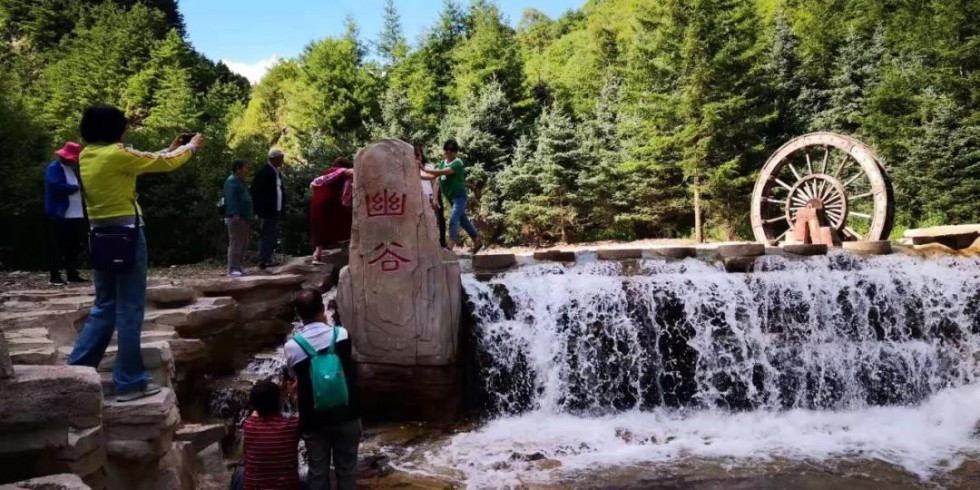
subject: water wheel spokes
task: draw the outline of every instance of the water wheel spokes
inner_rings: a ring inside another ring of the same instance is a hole
[[[775,245],[784,240],[795,223],[797,212],[808,207],[822,208],[829,224],[847,241],[886,239],[891,230],[893,218],[893,193],[890,181],[880,160],[870,148],[853,138],[833,133],[813,133],[793,139],[777,151],[767,162],[761,171],[753,193],[751,217],[754,234],[758,242]]]

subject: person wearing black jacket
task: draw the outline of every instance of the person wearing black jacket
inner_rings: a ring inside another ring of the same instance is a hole
[[[284,153],[277,148],[272,148],[268,154],[268,164],[261,167],[257,172],[250,189],[255,213],[261,220],[259,251],[259,267],[263,269],[278,265],[272,261],[278,238],[280,220],[285,209],[286,199],[286,194],[280,170],[284,163]]]
[[[348,392],[348,405],[317,412],[314,407],[314,397],[310,375],[311,359],[293,338],[286,342],[284,349],[286,355],[288,376],[294,379],[297,392],[301,434],[307,449],[309,490],[325,490],[330,488],[329,468],[332,454],[338,490],[355,490],[356,484],[358,449],[362,431],[356,371],[352,358],[352,346],[349,334],[342,326],[338,329],[335,351],[341,361]],[[304,326],[298,331],[318,353],[328,348],[333,340],[334,327],[328,326],[322,295],[317,290],[305,289],[295,298],[294,307]]]

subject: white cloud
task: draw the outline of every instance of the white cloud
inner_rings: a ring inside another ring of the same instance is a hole
[[[268,70],[280,60],[279,56],[274,55],[272,57],[252,63],[248,63],[225,60],[221,60],[230,70],[246,77],[251,83],[256,84],[262,79]]]

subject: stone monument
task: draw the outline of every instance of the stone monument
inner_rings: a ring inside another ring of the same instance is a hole
[[[342,323],[351,333],[366,415],[396,419],[443,420],[455,418],[460,411],[461,381],[457,364],[462,291],[459,264],[455,255],[440,249],[434,212],[424,198],[412,146],[399,140],[385,140],[372,144],[358,153],[354,165],[353,220],[349,265],[340,272],[337,301]]]

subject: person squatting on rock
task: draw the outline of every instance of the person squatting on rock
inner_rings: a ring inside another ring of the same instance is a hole
[[[235,472],[231,486],[231,490],[297,490],[300,486],[298,464],[299,422],[298,417],[287,417],[282,414],[283,399],[281,387],[272,381],[261,381],[254,386],[249,395],[249,406],[253,413],[243,422],[243,456],[244,466]]]
[[[316,290],[306,289],[299,294],[294,303],[296,312],[304,325],[291,340],[287,341],[284,347],[289,374],[295,377],[301,432],[307,450],[309,474],[308,479],[309,490],[328,490],[330,486],[329,470],[332,457],[338,488],[342,490],[353,490],[356,485],[358,450],[362,431],[355,366],[352,359],[352,344],[347,330],[339,326],[328,326],[322,295]]]
[[[318,263],[322,260],[324,247],[342,244],[350,240],[352,223],[353,164],[346,158],[341,156],[335,159],[332,165],[310,183],[312,194],[309,211],[309,220],[311,244],[314,248],[313,260]]]
[[[271,148],[268,153],[268,164],[263,166],[257,171],[251,187],[251,192],[254,203],[254,211],[261,221],[259,252],[259,269],[280,265],[272,260],[278,239],[280,221],[284,213],[287,200],[286,192],[281,173],[281,169],[285,160],[284,153],[277,148]]]
[[[450,138],[443,146],[445,159],[437,165],[435,169],[427,170],[429,174],[440,177],[439,181],[442,194],[450,201],[451,205],[449,228],[450,239],[456,244],[461,246],[462,242],[458,234],[461,225],[474,242],[471,251],[475,255],[482,247],[482,243],[478,236],[478,232],[469,219],[466,213],[468,198],[466,184],[466,173],[464,164],[457,156],[459,149],[458,143]]]
[[[249,171],[248,164],[245,160],[238,160],[233,163],[231,175],[227,178],[223,186],[224,220],[228,230],[229,242],[227,256],[229,276],[240,277],[246,275],[243,268],[244,256],[248,246],[251,229],[251,222],[254,218],[253,201],[246,180]]]
[[[442,195],[437,186],[433,186],[433,181],[437,180],[437,177],[428,172],[436,168],[434,164],[425,162],[423,151],[420,145],[414,145],[415,156],[415,160],[420,170],[420,174],[423,194],[427,201],[434,211],[438,228],[440,246],[445,249],[447,246],[445,235],[446,231],[445,214],[444,216]]]
[[[68,282],[77,283],[88,282],[79,274],[77,260],[87,236],[87,226],[82,205],[82,198],[78,182],[78,162],[82,146],[74,142],[68,142],[56,152],[56,159],[48,164],[45,174],[45,213],[48,218],[49,239],[48,256],[50,275],[50,285],[66,285],[65,279],[61,276],[61,268],[65,269]]]
[[[68,359],[68,364],[98,368],[115,330],[117,334],[118,347],[113,374],[117,401],[131,401],[160,392],[161,387],[150,381],[141,356],[141,329],[144,317],[147,276],[147,251],[141,211],[136,199],[136,180],[141,174],[173,171],[187,163],[196,151],[203,147],[204,139],[197,133],[184,145],[181,136],[174,140],[169,149],[156,153],[137,151],[122,145],[128,122],[122,111],[115,107],[96,106],[86,109],[82,117],[80,131],[86,145],[79,158],[80,176],[79,183],[91,230],[90,246],[94,273],[95,298],[91,311]]]

